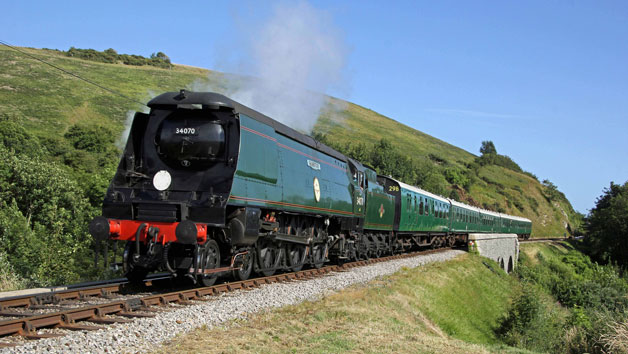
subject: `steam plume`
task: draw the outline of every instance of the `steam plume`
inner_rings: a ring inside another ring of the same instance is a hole
[[[310,133],[316,122],[322,109],[326,106],[328,98],[325,94],[330,88],[346,89],[344,74],[345,61],[348,51],[340,33],[332,23],[328,14],[313,7],[305,1],[281,3],[274,8],[270,17],[256,26],[248,23],[241,32],[240,45],[229,46],[238,52],[241,61],[234,63],[228,63],[224,69],[246,76],[237,77],[225,74],[219,87],[212,88],[295,129]],[[232,58],[234,53],[224,52],[220,54],[226,58]]]

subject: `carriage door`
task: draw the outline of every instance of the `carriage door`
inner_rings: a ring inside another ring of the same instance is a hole
[[[354,198],[355,202],[354,207],[354,213],[360,215],[365,215],[365,209],[366,203],[365,198],[365,174],[361,171],[357,171],[357,178],[356,185],[354,189]]]
[[[365,208],[366,204],[365,197],[365,178],[364,171],[358,168],[358,164],[353,161],[349,159],[349,164],[350,182],[351,180],[350,186],[353,202],[353,211],[355,215],[359,217],[365,215]]]

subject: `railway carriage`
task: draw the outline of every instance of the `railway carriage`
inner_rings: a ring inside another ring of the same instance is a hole
[[[439,247],[447,244],[452,246],[456,239],[450,232],[450,217],[451,205],[449,200],[421,189],[386,176],[378,176],[379,179],[389,194],[395,196],[395,213],[394,228],[398,242],[404,250],[414,247]]]
[[[494,212],[488,210],[480,209],[480,218],[481,218],[479,227],[479,231],[483,233],[498,233],[500,230],[500,213]]]
[[[504,214],[500,214],[501,222],[501,232],[506,233],[517,234],[520,238],[525,239],[529,239],[531,231],[531,222],[529,219],[521,217]]]
[[[451,232],[457,234],[462,234],[479,232],[479,228],[480,213],[479,209],[450,199],[451,207]]]

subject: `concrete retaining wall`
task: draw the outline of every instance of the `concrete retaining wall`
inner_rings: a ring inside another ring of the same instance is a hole
[[[505,271],[510,273],[516,265],[519,254],[519,244],[517,234],[469,234],[469,251],[478,253],[482,256],[489,258],[497,262]]]

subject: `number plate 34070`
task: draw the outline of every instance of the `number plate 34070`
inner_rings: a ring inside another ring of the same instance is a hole
[[[196,128],[186,127],[184,128],[175,128],[175,134],[180,135],[198,135],[198,131]]]

